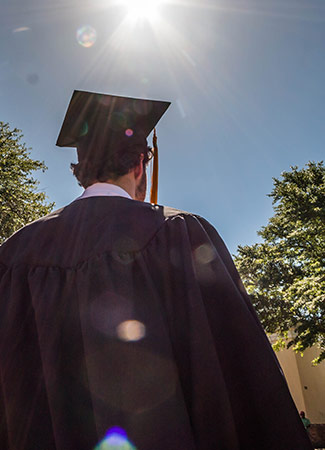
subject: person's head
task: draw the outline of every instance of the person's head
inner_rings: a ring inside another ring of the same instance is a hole
[[[116,182],[127,175],[134,179],[135,185],[135,198],[142,201],[145,199],[146,191],[146,167],[152,156],[152,149],[147,145],[147,141],[144,135],[140,133],[135,133],[131,136],[126,136],[111,139],[109,143],[104,135],[94,137],[90,140],[84,139],[79,142],[77,147],[78,155],[78,164],[71,164],[72,170],[80,185],[86,188],[96,182]],[[111,151],[106,151],[108,147]]]
[[[302,411],[301,410],[300,415],[302,418],[305,418],[305,413],[306,412]]]

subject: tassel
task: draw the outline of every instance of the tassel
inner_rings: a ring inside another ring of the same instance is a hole
[[[156,129],[154,129],[153,142],[153,170],[152,175],[151,186],[150,203],[155,204],[157,204],[158,198],[158,151],[157,140]]]

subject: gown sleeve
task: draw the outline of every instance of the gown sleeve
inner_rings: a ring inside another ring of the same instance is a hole
[[[2,272],[0,276],[0,378],[1,386],[0,393],[1,397],[0,402],[1,416],[0,449],[22,449],[39,450],[43,448],[47,450],[54,450],[55,446],[52,436],[52,430],[42,366],[37,328],[35,320],[35,314],[28,285],[28,278],[29,270],[23,265],[12,268],[6,268],[0,265]]]
[[[218,448],[227,450],[261,448],[265,450],[285,450],[292,448],[303,450],[311,449],[311,445],[302,425],[276,357],[261,326],[229,253],[215,229],[204,219],[191,215],[181,214],[168,222],[158,238],[153,252],[159,254],[159,261],[151,262],[151,272],[165,308],[166,318],[184,395],[198,449]]]

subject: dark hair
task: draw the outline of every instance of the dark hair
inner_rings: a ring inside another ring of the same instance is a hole
[[[147,141],[131,140],[122,139],[114,146],[113,150],[107,151],[104,146],[102,151],[98,152],[98,148],[94,147],[96,150],[95,157],[92,151],[93,146],[86,142],[80,143],[77,149],[79,162],[76,164],[72,163],[71,168],[80,185],[85,188],[97,181],[104,182],[110,179],[115,180],[121,176],[127,174],[130,170],[138,165],[143,154],[143,163],[144,167],[147,165],[153,154],[151,148],[147,146]]]

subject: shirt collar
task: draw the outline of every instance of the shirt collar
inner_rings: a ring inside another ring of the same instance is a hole
[[[76,200],[78,200],[90,197],[99,196],[115,196],[124,197],[129,199],[133,199],[132,198],[125,190],[120,187],[119,186],[108,183],[102,183],[98,182],[86,188],[82,195],[77,198]]]

